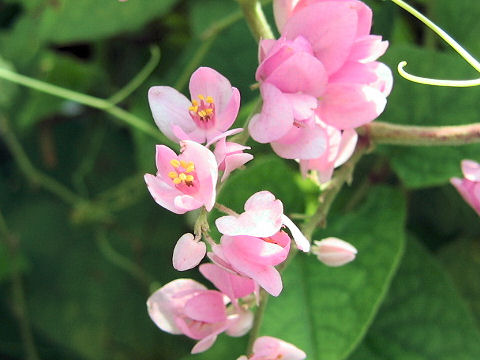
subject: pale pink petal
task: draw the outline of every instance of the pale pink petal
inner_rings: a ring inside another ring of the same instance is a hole
[[[326,149],[326,137],[325,130],[319,126],[315,125],[312,127],[308,126],[292,127],[290,131],[283,137],[271,143],[273,150],[280,156],[287,159],[311,159],[316,158],[322,155]]]
[[[212,152],[202,145],[192,141],[182,141],[181,145],[183,152],[178,158],[187,161],[193,161],[195,165],[196,174],[198,178],[199,186],[199,191],[197,195],[195,195],[196,199],[202,203],[209,212],[214,206],[216,196],[216,192],[215,188],[218,177],[218,169],[216,160],[214,155]]]
[[[245,164],[249,161],[253,159],[254,156],[250,154],[246,153],[241,153],[239,154],[235,154],[228,156],[228,157],[225,162],[225,169],[222,176],[221,181],[222,182],[226,180],[229,176],[232,171],[239,168]]]
[[[180,237],[175,246],[173,253],[173,267],[179,271],[183,271],[191,269],[198,265],[204,257],[206,253],[206,244],[201,241],[195,241],[193,234],[187,233]]]
[[[476,211],[479,216],[480,214],[480,183],[471,181],[467,179],[451,178],[450,181],[460,194],[467,203]]]
[[[218,335],[216,334],[212,334],[202,339],[195,344],[191,351],[191,354],[195,354],[203,352],[209,349],[215,342]]]
[[[336,168],[344,163],[350,158],[354,151],[357,143],[358,137],[357,133],[352,129],[348,129],[343,131],[341,140],[337,156],[334,165]]]
[[[222,139],[225,139],[226,137],[234,135],[239,133],[243,131],[243,128],[234,128],[236,129],[231,129],[220,134],[210,140],[209,141],[205,146],[208,147],[212,145]]]
[[[181,194],[183,195],[179,195],[174,198],[174,204],[175,210],[170,210],[173,212],[180,214],[196,209],[197,209],[204,205],[204,203],[189,195],[185,195]]]
[[[471,181],[480,181],[480,164],[472,160],[462,160],[461,165],[462,171],[465,178]]]
[[[301,360],[306,359],[306,354],[301,350],[294,346],[294,345],[273,337],[263,336],[256,339],[253,348],[254,356],[249,359],[254,360],[259,360],[267,358],[276,358],[284,360]]]
[[[157,175],[165,182],[170,184],[172,180],[168,177],[168,173],[174,169],[170,163],[171,160],[177,160],[178,158],[177,154],[171,149],[164,145],[156,145],[156,155],[155,159],[156,159]]]
[[[254,318],[253,312],[249,310],[238,309],[238,313],[229,316],[229,325],[226,332],[229,336],[238,337],[245,335],[252,327]]]
[[[337,238],[331,237],[319,241],[315,241],[312,249],[312,253],[314,253],[320,261],[327,265],[332,267],[336,267],[344,265],[354,260],[357,253],[357,249],[347,242]]]
[[[222,293],[214,290],[206,290],[194,296],[185,303],[184,310],[185,315],[194,320],[209,323],[218,323],[226,320],[226,312]]]
[[[339,129],[355,128],[371,121],[378,117],[384,110],[386,103],[386,97],[378,90],[366,85],[337,83],[328,85],[327,90],[319,104],[318,111],[319,118],[326,123]]]
[[[294,118],[297,120],[303,120],[311,118],[314,114],[314,110],[318,104],[317,99],[313,96],[301,93],[297,93],[293,94],[283,94],[290,103],[293,111]]]
[[[200,67],[191,75],[189,86],[190,92],[192,99],[197,99],[199,94],[205,96],[203,97],[211,96],[214,100],[216,114],[223,112],[229,105],[232,99],[232,87],[228,79],[213,69],[208,67]]]
[[[240,94],[237,88],[233,87],[231,88],[232,94],[231,99],[227,105],[222,109],[217,112],[216,118],[217,124],[216,122],[215,127],[219,132],[224,132],[229,129],[234,122],[238,114],[239,109],[240,105]],[[209,141],[213,137],[209,136]]]
[[[277,140],[286,134],[291,128],[294,122],[293,111],[290,104],[280,90],[268,83],[264,83],[260,86],[263,102],[263,104],[261,113],[254,115],[250,121],[248,130],[254,140],[261,143],[266,143]]]
[[[299,0],[274,0],[273,3],[274,17],[277,28],[281,33],[285,24],[291,15],[295,7]]]
[[[268,53],[270,53],[275,44],[276,44],[277,40],[273,39],[261,39],[259,42],[259,48],[258,57],[259,63],[262,63],[266,57]]]
[[[252,263],[271,266],[275,266],[284,261],[288,255],[290,247],[290,239],[287,234],[283,232],[279,232],[278,235],[273,235],[265,240],[251,236],[222,236],[221,241],[223,251],[228,260],[230,261],[232,256],[238,257],[236,256],[242,257]],[[241,268],[237,270],[243,271]]]
[[[308,39],[312,45],[316,57],[321,61],[325,68],[327,74],[332,74],[340,68],[349,56],[351,47],[356,36],[358,16],[357,11],[351,2],[335,2],[332,1],[316,3],[296,11],[285,25],[282,34],[288,39],[293,39],[300,35]]]
[[[280,90],[285,93],[293,93],[302,92],[317,97],[322,95],[325,90],[327,79],[327,75],[323,64],[316,58],[312,55],[305,52],[298,52],[293,54],[286,60],[277,66],[265,80],[267,82],[274,85]]]
[[[157,177],[150,174],[145,174],[144,179],[147,185],[149,191],[156,203],[170,211],[171,211],[177,214],[182,214],[189,210],[187,210],[178,207],[175,203],[175,199],[182,194],[179,190],[172,186],[167,184]]]
[[[255,284],[253,280],[245,277],[234,274],[215,264],[208,263],[200,265],[199,270],[203,276],[213,283],[218,289],[232,300],[247,296],[255,290]]]
[[[195,124],[190,116],[188,109],[191,105],[190,101],[182,94],[170,87],[164,86],[156,86],[149,89],[148,96],[151,111],[156,124],[164,135],[174,141],[179,141],[172,130],[173,125],[179,126],[184,132],[188,133],[195,129]]]
[[[389,44],[388,41],[382,41],[382,37],[378,35],[367,35],[356,39],[352,47],[352,49],[348,59],[350,61],[366,63],[374,61],[384,54],[387,49]]]
[[[296,244],[298,249],[302,251],[307,252],[310,250],[310,244],[309,240],[305,237],[298,227],[285,215],[282,215],[282,220],[284,225],[289,229]]]
[[[180,334],[181,330],[175,324],[176,309],[181,309],[189,298],[200,291],[206,290],[205,286],[191,279],[176,279],[160,288],[150,296],[147,302],[147,308],[150,317],[158,327],[164,331],[174,334]]]

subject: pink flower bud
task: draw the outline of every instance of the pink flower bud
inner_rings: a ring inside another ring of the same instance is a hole
[[[347,242],[337,238],[331,237],[318,241],[314,241],[311,251],[316,255],[321,262],[328,266],[335,267],[341,266],[346,264],[354,260],[357,253],[357,249]]]
[[[175,246],[173,253],[173,267],[179,271],[183,271],[191,269],[198,265],[204,257],[206,253],[206,246],[204,242],[199,241],[195,241],[194,237],[191,233],[186,233],[180,237]]]
[[[452,184],[456,188],[467,203],[480,215],[480,164],[477,163],[471,160],[463,160],[461,164],[464,177],[464,179],[457,178],[453,178],[450,180]]]

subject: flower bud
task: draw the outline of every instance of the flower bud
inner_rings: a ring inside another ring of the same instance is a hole
[[[357,253],[357,249],[347,242],[337,238],[331,237],[318,241],[314,241],[314,245],[312,247],[311,252],[316,255],[321,262],[328,266],[335,267],[341,266],[346,264],[354,260]]]
[[[173,267],[179,271],[183,271],[191,269],[198,265],[204,257],[206,253],[206,246],[204,242],[199,241],[195,241],[194,236],[190,233],[186,233],[180,237],[175,246],[173,253]]]

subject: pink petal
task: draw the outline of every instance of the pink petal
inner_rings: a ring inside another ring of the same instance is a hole
[[[277,28],[281,33],[285,24],[291,15],[295,7],[299,0],[275,0],[273,3],[274,17]]]
[[[283,212],[283,206],[280,200],[276,200],[272,194],[266,191],[262,191],[251,196],[247,201],[245,205],[245,212],[237,216],[224,216],[217,219],[215,223],[219,231],[223,234],[232,236],[239,235],[247,235],[259,237],[266,237],[271,236],[278,232],[282,224],[281,215]]]
[[[212,334],[202,339],[195,344],[191,351],[191,354],[195,354],[203,352],[209,349],[215,342],[217,338],[217,334]]]
[[[242,153],[240,154],[236,154],[228,156],[226,160],[225,169],[222,176],[221,181],[222,182],[226,180],[229,176],[232,171],[239,168],[254,158],[254,156],[250,154],[246,153]]]
[[[287,360],[301,360],[306,359],[306,355],[304,352],[293,345],[282,340],[273,337],[265,336],[257,338],[254,344],[253,349],[255,355],[251,358],[255,360],[263,358],[277,358]]]
[[[234,128],[236,129],[231,129],[222,133],[217,136],[213,138],[205,145],[207,148],[219,141],[226,138],[226,137],[234,135],[239,133],[243,131],[243,128]]]
[[[293,115],[296,120],[304,120],[308,119],[312,117],[314,113],[314,109],[317,107],[318,103],[316,98],[310,95],[305,94],[301,93],[297,93],[293,94],[283,94],[290,103],[293,110]]]
[[[341,140],[339,148],[336,159],[334,165],[336,167],[340,166],[348,160],[354,152],[358,138],[357,133],[352,129],[348,129],[343,131]]]
[[[238,337],[245,335],[252,327],[254,318],[253,312],[249,310],[245,310],[241,308],[237,309],[237,313],[229,316],[229,325],[226,332],[229,336]]]
[[[156,159],[157,175],[165,182],[169,184],[172,183],[170,178],[168,177],[168,173],[174,169],[170,163],[171,160],[177,160],[178,158],[177,154],[171,149],[164,145],[156,145]]]
[[[238,114],[239,109],[240,105],[240,94],[237,88],[233,87],[231,88],[232,94],[231,99],[227,105],[222,109],[217,112],[217,116],[216,118],[217,122],[215,126],[216,129],[221,132],[224,132],[229,129],[234,122]]]
[[[326,70],[327,74],[332,74],[340,68],[348,57],[357,32],[357,24],[358,18],[357,11],[351,2],[335,2],[332,1],[316,3],[296,11],[285,25],[282,34],[289,39],[293,39],[300,35],[308,39],[312,45],[315,55],[322,63]]]
[[[305,237],[298,227],[285,215],[282,215],[282,220],[284,225],[289,229],[296,244],[298,249],[302,251],[307,252],[310,250],[310,244],[309,240]]]
[[[191,269],[198,265],[204,257],[206,253],[206,244],[201,241],[195,241],[193,234],[187,233],[180,237],[175,246],[173,253],[173,267],[179,271],[183,271]]]
[[[325,130],[318,125],[314,125],[313,127],[308,126],[292,127],[289,133],[280,139],[271,143],[273,150],[280,156],[287,159],[311,159],[316,158],[322,155],[326,149],[326,137]]]
[[[203,276],[212,282],[218,289],[232,300],[247,296],[255,290],[255,285],[254,281],[248,278],[234,274],[222,268],[217,265],[208,263],[209,264],[202,264],[199,269]]]
[[[150,317],[158,327],[164,331],[174,334],[180,334],[181,330],[175,325],[175,317],[177,316],[176,309],[182,309],[185,303],[190,297],[199,292],[206,290],[205,286],[191,279],[176,279],[154,292],[149,298],[147,302],[148,313]]]
[[[326,123],[339,129],[344,129],[355,128],[370,122],[379,116],[384,110],[386,103],[385,97],[381,92],[376,89],[365,85],[336,83],[338,84],[329,84],[323,98],[319,103],[318,112],[320,119]]]
[[[293,115],[293,111],[290,104],[280,90],[274,86],[268,83],[263,83],[260,87],[263,101],[262,112],[253,116],[250,121],[248,130],[254,140],[261,143],[266,143],[277,140],[286,134],[292,126],[294,121]]]
[[[172,129],[174,125],[179,126],[184,132],[188,133],[195,129],[195,125],[189,114],[188,109],[191,105],[190,101],[182,94],[170,87],[164,86],[156,86],[149,89],[148,96],[151,111],[156,124],[164,135],[174,141],[178,141]]]
[[[182,194],[179,190],[169,184],[167,184],[158,177],[156,177],[150,174],[145,174],[144,179],[147,185],[149,191],[156,203],[170,211],[171,211],[177,214],[182,214],[188,211],[183,208],[179,208],[175,203],[175,199]]]
[[[327,75],[323,64],[315,57],[305,52],[297,52],[279,65],[264,81],[274,85],[284,93],[293,93],[302,92],[317,97],[322,95],[325,90],[327,79]]]
[[[191,75],[189,86],[190,92],[192,99],[197,99],[198,95],[211,96],[214,100],[216,113],[222,113],[229,105],[232,99],[233,94],[232,91],[232,87],[228,79],[213,69],[208,67],[200,67]]]
[[[194,320],[209,323],[218,323],[226,320],[226,312],[224,303],[223,294],[214,290],[205,290],[188,300],[185,305],[184,310],[185,315]]]
[[[471,181],[480,181],[480,164],[472,160],[462,160],[461,165],[463,174],[465,178]]]
[[[199,184],[199,192],[194,197],[203,204],[208,211],[212,209],[215,203],[216,193],[215,187],[218,179],[218,169],[216,160],[214,155],[212,152],[202,145],[192,141],[182,141],[181,144],[183,152],[179,157],[179,159],[187,161],[193,161],[195,164],[195,169]],[[186,201],[189,199],[185,199],[181,201]]]
[[[184,194],[177,196],[174,198],[174,206],[176,210],[177,211],[171,210],[172,211],[176,213],[181,214],[182,214],[189,211],[197,209],[203,206],[205,204],[190,195],[182,195]]]
[[[382,41],[382,37],[377,35],[367,35],[356,39],[352,47],[352,49],[348,59],[350,61],[366,63],[374,61],[384,54],[389,45],[388,41]]]

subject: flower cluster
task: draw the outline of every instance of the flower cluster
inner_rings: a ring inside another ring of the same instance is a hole
[[[347,160],[355,148],[357,137],[354,128],[370,122],[380,115],[386,104],[386,98],[392,89],[392,74],[387,66],[375,60],[384,53],[389,44],[379,36],[371,35],[372,11],[363,3],[356,0],[329,1],[325,0],[275,0],[274,5],[275,21],[282,37],[276,40],[266,39],[260,41],[259,64],[256,74],[263,100],[262,111],[253,117],[249,125],[249,132],[255,140],[262,143],[270,143],[273,149],[279,156],[289,159],[299,159],[302,172],[306,174],[310,170],[316,170],[320,183],[330,180],[334,168]]]
[[[195,224],[194,234],[186,233],[179,238],[173,251],[173,267],[179,271],[189,270],[200,264],[206,255],[211,261],[200,265],[198,269],[217,289],[211,290],[191,279],[175,279],[152,294],[147,303],[149,315],[160,329],[173,334],[183,334],[197,341],[191,353],[201,352],[210,348],[220,333],[238,337],[249,331],[253,322],[252,308],[258,305],[260,287],[273,296],[279,296],[283,288],[281,275],[277,267],[286,260],[294,247],[303,252],[312,252],[327,266],[341,266],[353,260],[358,252],[353,246],[338,238],[329,238],[311,243],[284,213],[283,203],[268,191],[258,191],[247,199],[242,214],[216,203],[217,184],[228,178],[231,173],[254,158],[244,151],[250,148],[226,139],[244,129],[231,129],[240,108],[240,93],[223,75],[210,68],[201,67],[192,74],[189,85],[190,99],[168,86],[154,86],[149,91],[148,96],[153,118],[164,135],[180,145],[180,155],[162,144],[156,147],[156,175],[146,174],[145,181],[154,200],[162,207],[179,215],[200,208],[204,209]],[[391,74],[386,66],[375,61],[385,50],[388,44],[370,33],[372,11],[358,0],[280,0],[274,2],[275,18],[282,36],[277,40],[261,40],[260,45],[260,63],[256,75],[263,100],[262,111],[251,118],[248,131],[256,141],[270,143],[276,154],[288,159],[299,159],[302,174],[315,169],[321,182],[329,181],[334,168],[347,160],[355,148],[357,137],[354,128],[373,120],[382,112],[391,86]],[[305,359],[305,353],[293,345],[264,335],[258,338],[248,359]],[[206,215],[215,206],[226,214],[216,219],[215,224],[221,236],[217,241],[211,237]]]

